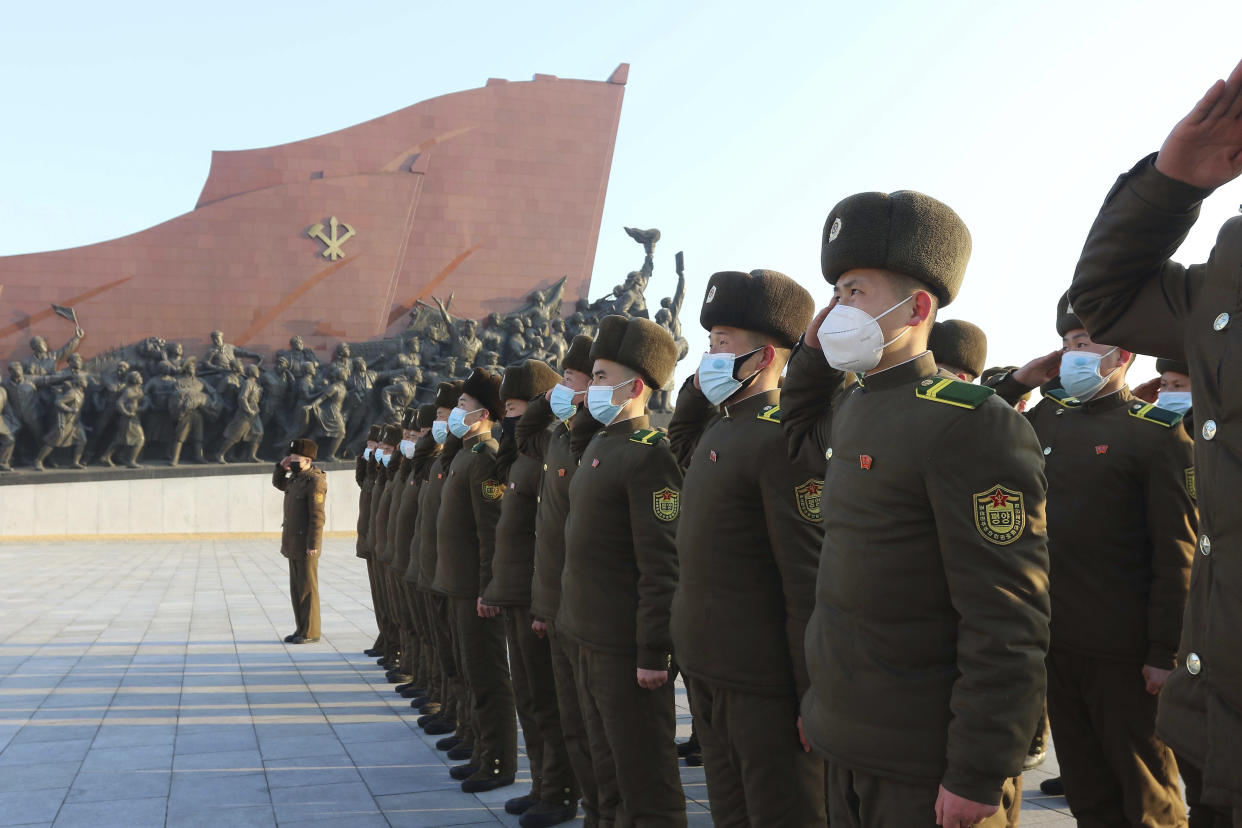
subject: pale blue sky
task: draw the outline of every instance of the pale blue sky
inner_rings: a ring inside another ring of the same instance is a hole
[[[693,353],[679,373],[691,371],[706,340],[696,321],[706,276],[718,269],[776,268],[797,278],[825,302],[830,293],[819,272],[819,237],[824,217],[838,199],[860,190],[920,189],[950,204],[966,219],[975,240],[963,294],[942,315],[976,321],[990,334],[990,364],[1015,363],[1055,348],[1054,303],[1067,284],[1089,225],[1114,178],[1151,150],[1211,83],[1242,58],[1242,2],[1068,2],[546,3],[286,2],[108,3],[6,4],[0,64],[5,90],[0,146],[0,255],[76,246],[138,231],[191,209],[207,175],[211,152],[280,144],[341,128],[433,96],[482,85],[489,76],[521,80],[538,73],[602,80],[622,61],[631,65],[591,292],[600,296],[640,262],[640,250],[621,230],[622,225],[658,226],[663,232],[650,299],[673,292],[673,253],[685,249],[691,285],[683,320]],[[1180,258],[1204,260],[1221,223],[1239,210],[1242,186],[1234,182],[1211,200]]]

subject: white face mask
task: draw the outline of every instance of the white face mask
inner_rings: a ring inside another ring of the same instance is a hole
[[[448,429],[452,434],[460,439],[465,437],[468,433],[471,427],[466,422],[467,417],[475,413],[483,410],[482,408],[467,412],[463,409],[459,408],[454,408],[450,413],[448,419]]]
[[[1100,364],[1103,358],[1118,350],[1114,347],[1102,355],[1084,351],[1072,351],[1064,353],[1061,360],[1060,377],[1063,389],[1072,396],[1085,402],[1097,394],[1107,383],[1109,379],[1121,365],[1116,367],[1106,376],[1100,375]]]
[[[573,399],[579,392],[561,383],[553,388],[550,397],[550,405],[555,416],[561,420],[568,420],[576,413],[577,407]]]
[[[1191,391],[1159,391],[1156,404],[1158,407],[1173,411],[1179,414],[1186,414],[1190,409],[1192,405]]]
[[[588,409],[594,418],[604,426],[610,425],[616,418],[625,404],[613,404],[612,399],[616,390],[635,381],[632,379],[624,381],[613,386],[589,386],[587,394],[587,403]]]
[[[363,456],[365,460],[369,461],[374,453],[374,449],[368,447],[365,450]]]
[[[399,445],[399,449],[406,459],[412,459],[415,452],[415,443],[412,441],[403,439]]]
[[[698,373],[699,384],[703,394],[713,405],[719,405],[743,388],[744,384],[757,375],[758,371],[753,372],[741,381],[733,376],[740,362],[750,357],[762,349],[756,349],[740,356],[730,353],[707,353],[702,356]]]
[[[839,304],[835,305],[826,317],[818,332],[818,338],[827,362],[837,370],[861,373],[873,369],[879,362],[885,349],[899,340],[911,329],[905,325],[893,339],[885,341],[883,331],[877,321],[914,297],[910,295],[875,317],[856,307]]]
[[[387,452],[380,454],[377,452],[379,454],[380,460],[385,467],[389,466],[392,458],[392,454]]]
[[[431,425],[431,433],[435,441],[439,444],[443,445],[448,435],[448,422],[437,420]]]

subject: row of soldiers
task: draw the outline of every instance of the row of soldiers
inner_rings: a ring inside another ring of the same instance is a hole
[[[1197,825],[1229,825],[1226,801],[1205,781],[1202,748],[1177,740],[1178,758],[1155,729],[1162,689],[1202,672],[1201,655],[1179,646],[1192,569],[1213,552],[1199,526],[1188,365],[1162,357],[1160,382],[1133,394],[1125,382],[1136,353],[1098,342],[1064,296],[1054,320],[1062,347],[1021,367],[983,370],[986,343],[975,325],[934,319],[959,293],[970,251],[970,232],[951,208],[921,193],[851,195],[829,213],[821,241],[822,267],[835,299],[817,314],[806,289],[777,271],[720,272],[710,278],[699,314],[711,347],[680,391],[667,432],[652,428],[645,411],[652,392],[670,380],[678,351],[667,331],[644,319],[606,317],[594,338],[576,337],[559,373],[537,359],[440,386],[435,400],[373,429],[357,466],[360,500],[357,554],[366,559],[380,634],[371,653],[457,765],[450,772],[470,792],[513,784],[520,721],[531,761],[533,790],[505,804],[526,826],[559,824],[584,809],[589,824],[683,825],[686,805],[679,780],[672,679],[684,675],[715,822],[722,825],[991,826],[1018,824],[1022,770],[1041,760],[1050,720],[1069,806],[1085,825],[1186,825],[1179,773]]]

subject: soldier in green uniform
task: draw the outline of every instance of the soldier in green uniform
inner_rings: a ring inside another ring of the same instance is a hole
[[[521,417],[525,415],[532,399],[541,398],[560,382],[560,376],[543,361],[531,359],[506,368],[500,391],[505,408],[500,449],[500,479],[505,488],[496,535],[496,552],[492,567],[493,576],[482,596],[485,605],[503,607],[517,711],[531,768],[532,786],[530,793],[507,801],[506,812],[522,815],[522,827],[556,825],[575,818],[579,797],[561,726],[550,644],[545,637],[538,636],[532,626],[531,596],[542,461],[531,452],[521,452],[516,431]]]
[[[481,599],[492,577],[496,527],[504,493],[497,470],[497,443],[492,436],[492,427],[501,419],[500,376],[478,368],[466,379],[456,408],[449,414],[448,429],[462,441],[462,448],[453,459],[442,493],[438,520],[436,586],[449,595],[454,647],[458,650],[473,703],[475,731],[474,752],[470,763],[455,769],[456,777],[465,776],[462,786],[464,792],[482,792],[513,784],[517,768],[517,740],[514,695],[506,655],[504,625],[499,608],[486,606]]]
[[[782,425],[796,461],[825,471],[824,543],[805,645],[811,687],[802,699],[801,726],[807,743],[827,758],[829,821],[835,826],[1004,826],[1020,807],[1019,771],[1044,700],[1049,611],[1042,457],[1033,433],[1018,413],[988,390],[939,371],[926,345],[935,312],[956,297],[970,253],[970,233],[952,209],[922,193],[856,194],[834,206],[825,224],[820,257],[824,276],[834,287],[833,303],[815,317],[791,359],[782,392]]]
[[[983,373],[987,351],[987,337],[983,330],[972,323],[962,320],[953,319],[934,323],[928,339],[928,348],[934,355],[938,368],[954,375],[963,382],[974,382]]]
[[[373,555],[377,568],[377,582],[381,590],[383,611],[389,645],[379,664],[387,669],[386,677],[391,681],[400,676],[401,642],[400,623],[392,589],[391,550],[388,543],[389,520],[395,481],[400,469],[400,456],[396,449],[402,439],[402,429],[397,423],[384,426],[380,443],[382,468],[378,477],[373,495],[372,540]]]
[[[435,412],[430,435],[442,448],[428,468],[428,480],[420,490],[415,532],[418,568],[417,585],[424,598],[426,621],[441,679],[439,690],[426,705],[419,708],[422,713],[419,723],[429,735],[444,735],[436,747],[448,751],[452,760],[469,759],[473,751],[474,731],[470,701],[463,670],[454,650],[448,596],[434,585],[438,557],[437,540],[438,516],[443,488],[452,462],[462,445],[461,440],[448,432],[447,422],[460,397],[463,382],[442,382],[438,387],[435,402]]]
[[[365,449],[356,457],[355,479],[360,489],[359,496],[359,515],[357,525],[356,556],[366,560],[373,607],[376,617],[378,634],[372,646],[364,651],[365,655],[374,658],[382,656],[385,643],[383,637],[383,626],[380,619],[375,571],[369,540],[368,528],[373,487],[379,464],[374,455],[379,443],[381,425],[372,425],[369,430]]]
[[[1218,80],[1169,135],[1157,155],[1146,157],[1114,184],[1088,236],[1068,293],[1091,337],[1139,352],[1184,361],[1194,379],[1195,467],[1200,523],[1189,597],[1176,668],[1161,693],[1156,731],[1174,750],[1202,772],[1202,801],[1223,810],[1218,824],[1232,808],[1234,824],[1242,824],[1242,654],[1237,631],[1242,628],[1242,572],[1238,556],[1242,525],[1234,496],[1242,483],[1242,430],[1239,426],[1239,389],[1235,382],[1237,345],[1242,334],[1237,298],[1242,284],[1242,220],[1235,217],[1222,226],[1208,262],[1185,267],[1170,259],[1198,218],[1200,203],[1216,189],[1242,174],[1242,68],[1240,63],[1225,82]]]
[[[587,392],[588,409],[603,428],[586,447],[570,486],[569,515],[565,530],[566,554],[557,627],[578,645],[576,672],[580,702],[601,790],[600,817],[602,824],[662,826],[687,824],[677,762],[669,611],[678,571],[675,537],[680,511],[682,475],[663,433],[651,428],[645,409],[652,392],[670,381],[678,353],[668,330],[645,319],[610,316],[603,319],[591,350],[594,383]],[[607,796],[603,785],[615,777],[617,796]]]
[[[703,757],[713,822],[718,826],[823,826],[826,822],[824,761],[802,750],[796,727],[799,703],[809,684],[803,639],[814,604],[814,584],[823,538],[821,503],[822,479],[795,466],[788,457],[781,422],[779,381],[791,351],[816,310],[811,295],[789,277],[775,271],[718,272],[709,279],[699,319],[711,342],[696,374],[683,384],[669,429],[671,448],[686,471],[678,535],[679,577],[672,605],[672,634],[677,661],[684,675]]]
[[[401,437],[393,460],[399,466],[389,484],[388,519],[385,533],[389,599],[392,603],[394,618],[400,638],[400,656],[398,664],[386,677],[399,688],[409,689],[412,685],[420,656],[415,633],[415,622],[410,613],[404,583],[404,572],[408,564],[408,535],[404,546],[398,534],[400,508],[402,496],[414,469],[414,454],[418,409],[414,407],[402,411]]]
[[[301,644],[317,642],[320,638],[320,613],[317,580],[318,559],[322,546],[322,534],[325,523],[326,475],[313,464],[318,452],[317,444],[308,439],[296,439],[289,444],[287,456],[277,463],[273,473],[273,486],[284,493],[281,554],[289,560],[290,590],[296,625],[295,631],[284,639],[286,643]]]
[[[562,380],[543,397],[534,398],[517,424],[516,433],[519,451],[535,460],[541,467],[535,537],[535,553],[531,589],[532,632],[548,641],[561,731],[588,827],[600,825],[599,788],[572,668],[577,659],[577,646],[571,639],[559,633],[555,623],[561,599],[561,583],[565,557],[565,529],[569,504],[569,490],[585,442],[572,440],[573,432],[592,435],[600,428],[584,405],[592,371],[590,352],[593,340],[584,334],[574,338],[562,361]],[[531,825],[558,809],[556,801],[534,806],[522,818]],[[614,776],[609,786],[613,803],[617,798]]]
[[[1192,444],[1180,425],[1181,415],[1135,398],[1125,383],[1132,353],[1094,342],[1063,297],[1056,319],[1065,350],[1057,368],[1042,357],[1009,376],[993,377],[993,385],[1005,397],[1012,386],[1024,392],[1059,375],[1066,398],[1054,406],[1039,405],[1029,416],[1043,447],[1049,491],[1047,512],[1052,581],[1052,638],[1048,661],[1048,711],[1060,761],[1063,790],[1075,817],[1087,825],[1185,826],[1185,811],[1172,752],[1155,734],[1157,696],[1175,665],[1198,522],[1191,494],[1193,475]]]
[[[409,576],[417,511],[419,485],[425,478],[428,465],[439,447],[430,436],[430,423],[434,418],[434,405],[428,405],[407,410],[403,426],[407,426],[400,449],[403,456],[403,480],[395,497],[391,534],[395,545],[392,567],[402,605],[402,614],[411,658],[408,671],[412,678],[408,683],[398,685],[394,690],[407,698],[423,698],[430,682],[429,648],[425,640],[425,622],[415,587]],[[425,414],[428,424],[422,425]]]

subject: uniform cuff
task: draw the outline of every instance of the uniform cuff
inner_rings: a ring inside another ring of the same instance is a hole
[[[1153,153],[1142,160],[1131,172],[1128,184],[1139,198],[1157,208],[1170,213],[1185,213],[1191,211],[1215,190],[1202,188],[1174,179],[1160,172],[1155,166],[1156,153]]]
[[[1164,670],[1176,670],[1177,662],[1176,652],[1162,645],[1156,645],[1154,644],[1149,646],[1144,662],[1145,665]]]
[[[640,648],[637,653],[636,665],[638,669],[653,670],[670,670],[671,654],[658,650],[652,650]]]
[[[947,770],[941,784],[948,791],[962,798],[985,805],[1000,805],[1004,780],[985,775],[968,768],[950,766]]]

